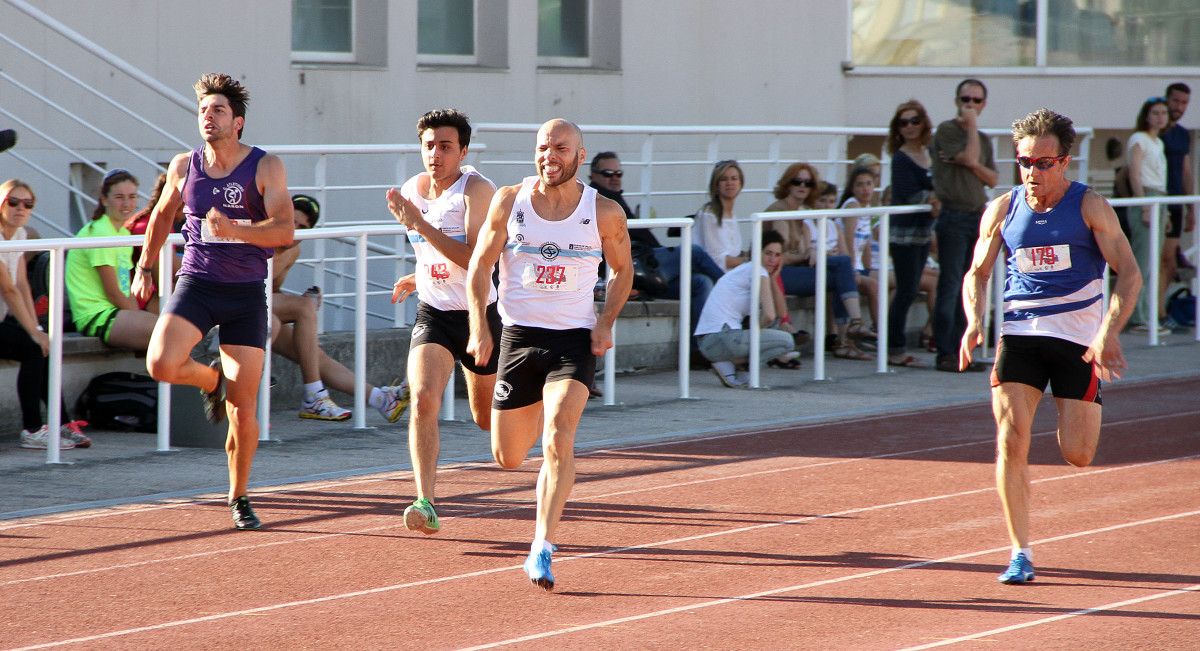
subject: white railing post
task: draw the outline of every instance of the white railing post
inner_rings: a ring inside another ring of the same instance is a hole
[[[1159,325],[1159,287],[1161,247],[1160,232],[1161,217],[1160,212],[1162,204],[1156,202],[1142,208],[1149,209],[1150,213],[1149,251],[1147,255],[1149,270],[1149,280],[1144,286],[1147,293],[1146,303],[1147,303],[1149,326],[1149,346],[1157,346],[1161,343],[1158,331]]]
[[[879,252],[877,264],[879,270],[878,277],[878,288],[876,300],[876,311],[878,318],[875,325],[877,337],[876,342],[876,373],[887,373],[889,339],[888,338],[889,317],[888,312],[889,303],[888,299],[890,242],[889,243],[890,215],[885,213],[880,216],[878,231]]]
[[[691,331],[694,324],[691,323],[690,311],[693,298],[691,294],[692,285],[691,280],[693,272],[691,251],[693,238],[692,226],[690,223],[681,227],[680,246],[680,266],[679,339],[679,377],[680,397],[684,399],[690,398],[690,377]]]
[[[642,195],[639,204],[638,215],[653,216],[653,175],[654,135],[647,135],[642,143],[641,152],[641,159],[643,163],[640,186]],[[641,210],[644,205],[644,214]]]
[[[60,438],[62,422],[61,414],[62,396],[62,360],[63,316],[65,257],[65,252],[62,247],[50,248],[49,286],[50,290],[48,323],[50,331],[48,335],[50,342],[47,399],[47,423],[48,431],[46,460],[47,464],[60,464]]]
[[[330,286],[326,276],[327,238],[318,238],[315,244],[315,251],[316,261],[313,267],[313,273],[314,283],[323,289]],[[323,209],[327,206],[327,192],[325,188],[327,184],[327,158],[320,154],[314,167],[314,185],[320,188],[317,192],[317,197]],[[325,331],[325,323],[326,301],[322,301],[322,306],[317,311],[317,332],[322,335]]]
[[[444,421],[452,421],[456,420],[456,387],[455,387],[458,364],[452,364],[450,376],[443,391],[442,402],[439,418]]]
[[[761,373],[760,369],[761,359],[760,343],[761,339],[760,296],[762,280],[758,271],[762,266],[762,219],[754,219],[751,224],[752,241],[750,253],[751,272],[749,321],[750,335],[749,366],[750,384],[751,388],[761,388]],[[769,276],[767,282],[771,282]]]
[[[616,357],[617,335],[617,322],[620,319],[615,319],[612,325],[612,341],[613,345],[605,352],[604,385],[603,405],[607,406],[612,406],[616,404],[615,397],[615,377]],[[608,282],[612,280],[614,273],[611,265],[608,264],[606,274],[606,289]],[[607,290],[605,295],[607,300]]]
[[[994,266],[990,286],[991,290],[985,298],[984,315],[989,314],[988,307],[991,306],[991,349],[997,352],[1002,334],[1004,306],[1004,289],[1007,272],[1007,264],[1003,256],[997,256]],[[981,347],[980,358],[985,359],[989,357],[989,339],[984,337]]]
[[[367,277],[367,234],[359,234],[356,241],[355,276],[355,357],[354,412],[356,429],[367,429],[365,416],[366,406],[366,386],[367,364],[366,335],[367,303],[366,291]]]
[[[157,387],[157,418],[156,451],[161,452],[171,452],[170,441],[171,417],[171,384],[159,380]],[[160,249],[158,259],[158,274],[157,285],[160,313],[165,309],[172,292],[174,246],[168,239]]]
[[[267,332],[267,337],[264,343],[264,356],[258,394],[259,441],[270,441],[270,423],[271,404],[270,397],[272,362],[273,311],[273,258],[267,258],[267,274],[264,284]]]
[[[817,255],[816,262],[814,302],[814,380],[821,381],[826,380],[825,369],[825,354],[827,286],[828,280],[826,239],[827,217],[823,216],[817,219]]]

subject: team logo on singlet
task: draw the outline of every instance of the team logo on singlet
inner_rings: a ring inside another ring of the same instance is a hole
[[[524,214],[522,210],[517,210],[515,217],[515,222],[518,224],[524,224]]]
[[[539,251],[542,257],[547,260],[553,260],[557,258],[560,252],[559,246],[555,243],[551,242],[547,242],[540,247]]]
[[[223,190],[226,207],[241,207],[242,200],[244,195],[244,188],[239,184],[235,182],[229,182],[224,186]]]
[[[515,240],[519,242],[523,242],[524,241],[524,237],[522,233],[517,233],[514,238]]]
[[[508,382],[504,381],[500,381],[496,383],[494,393],[494,399],[498,401],[504,401],[510,395],[512,388]]]

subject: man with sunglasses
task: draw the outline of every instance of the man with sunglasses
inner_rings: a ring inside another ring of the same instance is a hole
[[[993,411],[997,425],[997,484],[1012,548],[1009,568],[997,578],[1004,584],[1021,584],[1034,579],[1029,538],[1029,491],[1028,454],[1037,407],[1048,384],[1052,389],[1058,412],[1058,442],[1064,459],[1075,467],[1088,466],[1096,452],[1101,421],[1100,383],[1119,376],[1126,366],[1118,336],[1131,314],[1142,282],[1139,269],[1113,209],[1102,196],[1085,185],[1065,178],[1076,133],[1070,119],[1044,107],[1014,122],[1012,128],[1022,184],[989,203],[980,223],[981,235],[962,289],[968,319],[957,362],[961,369],[972,363],[972,350],[983,342],[982,327],[987,281],[1002,246],[1008,251],[1002,334],[991,379]],[[1104,264],[1119,275],[1106,313],[1102,301]]]
[[[624,200],[622,186],[624,173],[617,154],[611,151],[604,151],[595,155],[591,163],[590,184],[600,195],[613,200],[621,206],[629,220],[638,218]],[[711,256],[698,245],[692,245],[691,324],[694,329],[704,305],[716,282],[724,274],[724,270],[714,262]],[[680,297],[679,279],[681,267],[679,247],[664,247],[648,228],[633,228],[628,230],[631,243],[639,242],[651,248],[660,270],[668,283],[667,298],[676,299]]]
[[[937,349],[936,369],[949,372],[982,371],[982,365],[977,363],[960,370],[956,358],[958,344],[967,323],[961,298],[962,281],[979,235],[979,219],[988,200],[987,188],[997,185],[998,176],[990,142],[978,129],[978,117],[986,105],[987,89],[979,79],[964,79],[955,90],[956,117],[938,125],[930,145],[934,191],[942,206],[935,225],[940,269],[934,313],[934,337]]]

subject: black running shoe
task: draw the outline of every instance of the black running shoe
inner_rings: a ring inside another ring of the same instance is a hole
[[[221,367],[220,358],[210,363],[210,367],[216,369],[218,373],[218,381],[217,385],[212,392],[207,392],[201,391],[203,400],[203,405],[206,417],[211,424],[217,424],[223,421],[226,416],[225,401],[225,382]]]
[[[250,504],[247,496],[242,496],[237,498],[230,504],[231,514],[235,529],[242,530],[258,530],[261,526],[261,522],[254,512]]]

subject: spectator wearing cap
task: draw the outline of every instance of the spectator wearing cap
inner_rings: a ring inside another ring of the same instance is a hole
[[[274,255],[272,285],[272,351],[299,365],[304,386],[304,395],[299,413],[300,418],[337,421],[348,420],[352,412],[339,406],[333,400],[326,386],[350,395],[354,394],[355,376],[352,371],[329,356],[320,348],[317,335],[317,314],[321,301],[321,289],[315,286],[298,295],[282,292],[282,286],[288,273],[299,258],[301,241],[293,241],[290,245],[276,248]],[[320,218],[321,206],[315,198],[301,193],[292,196],[294,222],[296,230],[306,230],[315,227]],[[374,387],[368,383],[368,404],[382,410],[387,388]]]

